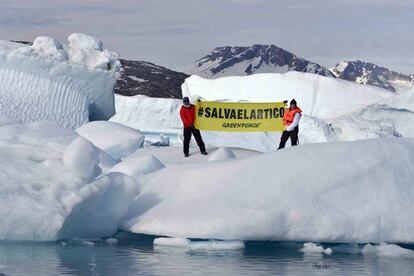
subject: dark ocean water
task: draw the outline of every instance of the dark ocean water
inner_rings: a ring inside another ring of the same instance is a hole
[[[246,246],[243,250],[223,251],[191,250],[184,248],[161,247],[153,246],[153,237],[120,233],[117,238],[119,242],[115,245],[110,245],[103,241],[92,241],[93,244],[79,240],[73,241],[45,242],[0,242],[0,275],[414,275],[414,258],[366,256],[361,253],[361,246],[355,245],[340,245],[336,244],[324,245],[333,248],[333,255],[319,254],[305,254],[299,251],[303,243],[269,242],[246,242]]]

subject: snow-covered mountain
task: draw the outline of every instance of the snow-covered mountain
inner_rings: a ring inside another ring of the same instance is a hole
[[[181,98],[181,85],[188,76],[183,73],[177,72],[155,64],[143,61],[135,61],[120,59],[123,67],[120,79],[118,79],[115,89],[115,93],[127,96],[143,95],[151,97],[168,98]]]
[[[318,64],[296,56],[292,53],[285,50],[274,45],[264,45],[256,44],[248,47],[228,46],[215,48],[212,52],[198,60],[188,68],[188,73],[199,75],[208,78],[216,78],[226,76],[234,76],[249,75],[257,73],[283,73],[289,71],[307,72],[329,77],[335,76],[326,68]]]
[[[414,74],[408,75],[396,72],[389,69],[372,63],[357,60],[355,61],[343,61],[337,64],[331,71],[336,77],[347,80],[352,81],[358,84],[363,84],[376,86],[394,92],[408,89],[413,87],[414,79]]]

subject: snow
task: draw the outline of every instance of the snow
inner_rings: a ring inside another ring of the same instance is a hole
[[[409,249],[403,248],[397,245],[393,244],[382,243],[378,245],[376,245],[368,244],[364,246],[362,250],[362,254],[369,256],[387,257],[396,258],[403,258],[414,259],[414,251]]]
[[[105,121],[95,121],[84,124],[76,130],[77,133],[91,142],[96,146],[101,149],[114,159],[117,160],[131,153],[139,148],[142,144],[144,140],[144,136],[139,131],[117,123]]]
[[[35,39],[32,46],[6,41],[0,41],[0,114],[24,122],[31,122],[39,120],[49,120],[57,122],[65,127],[76,128],[90,120],[100,120],[110,118],[115,112],[113,90],[119,75],[120,65],[117,54],[104,50],[86,50],[76,43],[65,45],[50,37],[40,36]],[[86,41],[97,39],[81,34],[76,35]]]
[[[71,47],[83,50],[94,50],[103,51],[103,45],[102,41],[94,37],[83,34],[77,33],[73,33],[68,37],[69,47]]]
[[[139,194],[140,188],[139,184],[129,176],[119,173],[111,173],[98,178],[93,182],[83,186],[80,190],[76,191],[76,194],[71,194],[68,200],[73,206],[71,213],[67,216],[57,235],[58,238],[89,237],[100,237],[111,236],[117,231],[119,222],[128,209],[130,204],[135,197]]]
[[[216,150],[209,156],[208,161],[222,161],[226,160],[235,159],[236,157],[230,148],[220,148]]]
[[[137,76],[129,76],[127,77],[135,81],[143,83],[148,82],[148,80],[136,77]]]
[[[187,165],[202,164],[208,161],[208,157],[210,157],[210,155],[207,156],[201,155],[198,146],[194,144],[194,147],[190,147],[190,158],[183,158],[183,150],[181,146],[161,147],[153,147],[143,148],[129,155],[122,160],[126,161],[140,157],[145,156],[152,155],[168,168],[169,167],[174,167],[183,165]],[[236,148],[231,148],[232,153],[233,152],[237,159],[244,159],[249,158],[258,154],[259,152]],[[210,152],[214,152],[218,148],[212,148]]]
[[[145,131],[150,131],[155,130],[159,132],[165,131],[170,132],[181,132],[182,124],[179,114],[179,110],[182,104],[182,100],[172,99],[152,98],[141,96],[128,97],[119,95],[115,95],[116,114],[109,120],[111,121],[123,124],[127,126]]]
[[[292,240],[336,242],[414,242],[414,224],[412,220],[414,191],[412,184],[414,168],[414,141],[410,139],[383,138],[352,142],[342,142],[310,144],[229,162],[198,164],[168,167],[153,174],[146,180],[142,182],[142,192],[133,202],[121,223],[121,229],[138,233],[178,237],[235,240]]]
[[[159,160],[152,155],[145,155],[143,156],[131,157],[119,163],[112,168],[110,172],[120,172],[130,176],[136,176],[148,174],[159,170],[165,167]]]
[[[37,37],[33,42],[33,45],[30,47],[34,50],[33,51],[37,53],[39,57],[56,60],[59,61],[63,61],[67,60],[67,53],[63,50],[63,46],[60,42],[53,38],[44,36],[39,36],[41,37]]]
[[[78,137],[71,142],[66,149],[62,157],[63,165],[67,167],[80,177],[89,180],[98,176],[100,173],[98,166],[99,162],[99,152],[93,144],[82,137]]]
[[[84,139],[80,137],[72,130],[63,128],[55,123],[49,122],[37,122],[28,124],[6,122],[2,118],[0,126],[0,165],[2,169],[0,175],[0,201],[2,205],[0,209],[0,240],[56,240],[62,238],[89,236],[93,237],[110,236],[115,233],[120,220],[131,202],[139,192],[139,186],[136,181],[125,175],[116,173],[94,177],[96,165],[102,168],[101,159],[97,165],[97,155],[100,151]],[[106,155],[98,154],[99,160]],[[107,157],[104,163],[109,164]],[[86,168],[81,168],[82,163]]]
[[[326,248],[326,249],[321,246],[311,242],[307,242],[309,243],[304,243],[303,246],[299,251],[304,253],[307,254],[320,254],[325,253],[323,254],[331,255],[332,253],[332,249],[330,248]]]
[[[339,140],[355,140],[380,137],[387,137],[391,136],[402,137],[414,137],[414,128],[412,127],[414,123],[414,89],[412,89],[376,104],[368,106],[359,111],[330,121],[335,133]]]
[[[202,78],[194,75],[186,79],[182,87],[183,96],[187,96],[193,99],[201,98],[206,100],[217,101],[223,100],[232,101],[267,102],[289,100],[293,98],[297,99],[299,105],[305,114],[314,117],[321,119],[330,119],[356,111],[370,104],[375,103],[392,96],[393,94],[384,90],[372,87],[360,86],[354,83],[348,81],[330,78],[317,75],[297,72],[288,72],[283,74],[268,73],[241,77],[226,77],[213,80]]]

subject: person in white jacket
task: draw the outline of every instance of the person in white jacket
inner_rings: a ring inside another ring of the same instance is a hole
[[[285,111],[283,119],[283,124],[284,122],[285,129],[282,134],[278,150],[284,148],[289,138],[291,139],[291,145],[295,147],[298,143],[299,123],[301,116],[302,111],[298,106],[297,108],[297,103],[295,99],[292,99],[289,108],[286,108]]]

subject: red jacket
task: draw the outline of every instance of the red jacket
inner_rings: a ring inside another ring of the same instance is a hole
[[[296,107],[295,109],[286,108],[285,111],[283,119],[283,122],[285,126],[289,126],[294,120],[295,114],[298,113],[302,113],[302,110],[300,108]]]
[[[190,107],[186,107],[183,105],[180,110],[180,116],[185,128],[186,128],[190,127],[194,125],[195,117],[195,106],[193,105],[188,106]]]

